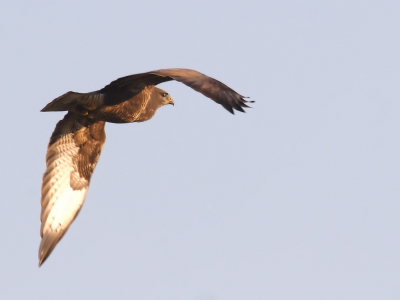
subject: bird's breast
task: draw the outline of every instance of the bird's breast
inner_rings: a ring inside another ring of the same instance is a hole
[[[93,119],[100,120],[112,123],[129,123],[139,121],[142,114],[146,111],[146,107],[150,98],[150,92],[148,88],[145,88],[142,92],[136,95],[130,99],[119,104],[110,106],[104,106],[97,109],[89,113],[88,117]]]

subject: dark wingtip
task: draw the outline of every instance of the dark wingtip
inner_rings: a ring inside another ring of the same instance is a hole
[[[244,98],[251,98],[247,96],[241,96],[241,100],[244,102],[250,103],[254,103],[256,101],[252,100],[244,100]]]
[[[256,101],[249,101],[242,99],[248,97],[241,97],[240,100],[236,101],[232,101],[231,103],[220,103],[224,108],[232,114],[234,115],[235,114],[235,110],[243,113],[247,113],[246,112],[243,108],[253,108],[249,106],[245,103],[253,103]]]
[[[232,114],[234,114],[234,110],[233,110],[232,106],[227,103],[221,103],[222,106]]]
[[[250,106],[246,104],[248,103],[254,103],[255,101],[244,100],[246,99],[244,98],[250,98],[245,96],[240,96],[240,98],[237,104],[234,108],[239,111],[245,113],[246,111],[242,108],[253,108]]]
[[[49,103],[45,106],[45,107],[40,110],[40,112],[47,112],[52,111],[52,104],[51,106],[52,102],[51,102]]]
[[[236,109],[239,111],[245,113],[245,110],[240,106]]]
[[[235,114],[235,110],[241,112],[245,113],[246,111],[242,108],[252,108],[245,103],[253,103],[256,101],[251,101],[243,99],[245,98],[250,98],[248,97],[247,97],[239,95],[235,100],[232,100],[227,103],[220,103],[222,106],[232,114],[234,115]]]

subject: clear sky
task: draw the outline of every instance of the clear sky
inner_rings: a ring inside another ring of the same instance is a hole
[[[1,158],[0,277],[0,299],[171,299],[218,300],[261,299],[395,299],[400,293],[400,147],[399,136],[400,114],[400,1],[182,1],[3,1],[0,12]],[[39,270],[37,254],[40,241],[40,190],[47,144],[53,129],[64,113],[40,113],[40,108],[67,91],[86,92],[99,89],[118,77],[157,69],[174,67],[191,68],[218,79],[256,102],[246,114],[231,115],[220,106],[180,83],[172,82],[159,85],[174,97],[176,105],[161,108],[152,120],[140,124],[106,125],[107,140],[81,213],[44,265]]]

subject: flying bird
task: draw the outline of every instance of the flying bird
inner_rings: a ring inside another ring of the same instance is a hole
[[[173,68],[152,71],[119,78],[97,91],[85,93],[68,92],[49,103],[40,111],[69,111],[62,120],[58,122],[49,142],[46,158],[46,170],[43,176],[41,192],[41,225],[40,234],[42,238],[39,249],[39,267],[46,260],[78,214],[84,202],[93,172],[98,160],[106,138],[104,128],[106,122],[117,123],[143,122],[152,118],[158,108],[168,104],[175,104],[168,92],[156,87],[160,83],[173,80],[181,82],[216,102],[233,114],[235,110],[243,112],[249,101],[223,83],[194,70]]]

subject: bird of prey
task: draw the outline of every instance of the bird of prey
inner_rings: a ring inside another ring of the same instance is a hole
[[[42,238],[39,249],[39,267],[43,264],[78,214],[84,202],[92,174],[100,155],[105,139],[105,122],[118,123],[126,123],[147,121],[153,117],[157,109],[167,104],[174,104],[173,100],[167,92],[155,86],[161,83],[173,80],[181,82],[216,102],[233,114],[235,110],[244,112],[243,108],[247,107],[245,98],[221,82],[194,70],[173,68],[153,71],[128,76],[117,79],[99,90],[87,93],[68,92],[52,101],[44,107],[41,111],[69,111],[62,120],[58,122],[49,142],[46,158],[46,170],[43,176],[41,195],[41,225],[40,234]]]

